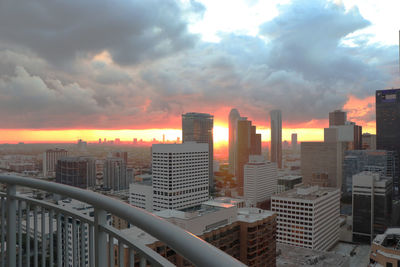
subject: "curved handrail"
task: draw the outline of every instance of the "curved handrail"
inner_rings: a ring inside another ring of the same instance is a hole
[[[29,187],[67,196],[92,205],[95,208],[105,210],[123,219],[145,231],[170,247],[192,263],[197,266],[228,266],[232,267],[237,266],[245,266],[244,264],[215,247],[199,238],[193,234],[182,229],[177,226],[162,219],[157,216],[123,202],[114,199],[91,191],[53,182],[44,181],[32,178],[28,178],[13,176],[0,175],[0,183]]]

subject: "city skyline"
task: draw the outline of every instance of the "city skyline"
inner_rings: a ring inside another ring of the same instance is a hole
[[[26,13],[17,3],[9,2],[1,9],[0,44],[0,113],[4,115],[0,130],[0,143],[74,141],[80,138],[90,141],[100,138],[128,140],[132,138],[144,139],[148,136],[159,139],[165,133],[167,141],[178,138],[181,114],[189,112],[209,113],[215,116],[215,142],[227,142],[228,115],[231,108],[241,110],[260,128],[264,141],[269,140],[268,123],[263,117],[271,110],[279,108],[283,114],[283,140],[289,140],[292,132],[299,132],[299,141],[317,141],[323,139],[321,129],[327,125],[327,112],[340,109],[348,112],[348,119],[362,126],[366,132],[375,133],[374,90],[399,86],[397,43],[398,31],[389,19],[396,9],[393,3],[375,3],[371,1],[272,1],[267,4],[238,1],[230,4],[230,10],[224,10],[223,5],[204,0],[197,1],[181,1],[174,2],[116,2],[110,10],[105,2],[99,3],[92,9],[81,7],[79,2],[70,2],[65,8],[55,5],[42,6],[48,14],[56,14],[43,24],[40,12]],[[90,12],[105,13],[104,23],[96,19]],[[67,15],[72,10],[80,10],[71,21]],[[216,20],[218,12],[224,12],[224,20]],[[15,21],[15,18],[26,18],[29,23]],[[147,17],[148,12],[154,12],[160,16]],[[128,16],[137,13],[143,12],[143,16]],[[69,32],[67,43],[63,32]],[[23,32],[32,32],[28,38]],[[319,25],[324,25],[322,32]],[[241,19],[236,21],[237,14]]]

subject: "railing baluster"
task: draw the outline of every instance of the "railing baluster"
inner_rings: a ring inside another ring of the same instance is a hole
[[[45,228],[46,221],[45,214],[45,210],[42,206],[41,211],[41,240],[42,238],[41,247],[42,258],[41,256],[42,263],[41,266],[44,267],[46,266],[46,252],[47,248],[46,235],[46,226]]]
[[[133,248],[129,248],[129,265],[130,267],[134,267],[135,263],[135,258],[134,253],[135,253]]]
[[[34,267],[38,267],[38,240],[37,236],[38,226],[37,218],[38,216],[37,211],[38,207],[36,206],[34,206],[34,240]]]
[[[140,255],[140,261],[139,266],[142,267],[146,267],[147,261],[144,255]]]
[[[82,221],[80,221],[80,258],[80,265],[81,267],[85,267],[86,265],[85,260],[86,262],[85,256],[86,256],[85,252],[86,250],[86,246],[87,234],[85,230],[86,228],[87,230],[86,224]]]
[[[57,267],[62,267],[62,239],[61,218],[61,214],[59,213],[57,213]]]
[[[18,266],[21,267],[22,267],[22,256],[23,252],[22,235],[22,214],[22,201],[18,201]]]
[[[3,196],[1,199],[1,231],[0,229],[1,239],[0,243],[1,247],[1,267],[4,267],[5,265],[5,224],[6,226],[5,219],[5,199]]]
[[[52,267],[54,263],[54,249],[53,231],[54,231],[53,227],[53,223],[54,211],[51,209],[49,212],[49,266]]]
[[[106,218],[107,215],[106,211],[96,208],[95,209],[94,213],[95,217],[95,223],[94,232],[95,238],[94,242],[95,248],[95,266],[98,267],[105,267],[107,264],[107,236],[105,232],[103,231],[102,227],[107,225],[105,224],[107,223]]]
[[[63,216],[64,234],[64,254],[65,252],[64,259],[64,264],[65,266],[69,266],[69,230],[70,226],[69,222],[69,218],[68,216],[64,214]],[[71,240],[72,242],[72,239]]]
[[[93,225],[89,225],[89,251],[88,253],[89,257],[89,261],[90,267],[94,267],[95,266],[94,255],[95,254],[94,247],[94,227]]]
[[[72,218],[72,264],[73,262],[72,266],[77,267],[78,265],[77,263],[78,259],[77,254],[78,246],[77,229],[77,222],[76,220]]]
[[[28,203],[26,203],[26,266],[30,266],[30,232],[31,234],[30,227],[30,204]]]
[[[124,265],[124,245],[121,240],[118,240],[118,257],[119,267],[123,267]]]
[[[14,185],[8,185],[7,192],[7,258],[8,266],[11,267],[15,267],[16,265],[16,210],[17,202],[14,198],[16,194],[16,186]]]
[[[108,237],[109,235],[109,242],[108,240],[109,247],[108,245],[109,249],[109,266],[113,267],[115,266],[114,259],[114,238],[113,236],[109,234]]]

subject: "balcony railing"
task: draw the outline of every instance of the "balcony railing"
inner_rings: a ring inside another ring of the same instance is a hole
[[[121,231],[107,225],[107,213],[115,215],[144,231],[162,242],[196,266],[244,266],[243,264],[222,251],[190,233],[152,214],[122,202],[94,192],[61,184],[28,178],[0,175],[0,184],[6,185],[7,193],[0,193],[1,222],[0,229],[0,266],[94,266],[98,267],[115,266],[114,256],[118,257],[117,262],[119,266],[174,266],[171,262],[138,240],[123,235]],[[88,216],[76,210],[70,209],[44,201],[20,195],[16,190],[17,185],[69,197],[93,206],[94,210],[94,217]],[[115,247],[119,251],[115,255]]]

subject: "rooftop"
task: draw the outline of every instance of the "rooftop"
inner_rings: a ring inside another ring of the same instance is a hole
[[[324,187],[314,186],[302,185],[298,187],[297,188],[280,193],[276,195],[272,196],[272,198],[277,198],[281,197],[286,198],[300,199],[309,200],[314,200],[319,198],[330,193],[332,193],[339,190],[336,188]]]
[[[300,175],[285,175],[287,176],[279,177],[278,180],[283,180],[290,181],[298,179],[302,179],[302,176]]]
[[[373,241],[374,244],[381,245],[381,246],[395,250],[399,250],[400,252],[400,228],[388,228],[385,232],[384,234],[377,235]]]
[[[275,212],[270,211],[257,208],[240,208],[239,210],[238,208],[238,213],[237,220],[239,221],[251,223],[267,218],[275,214]]]

